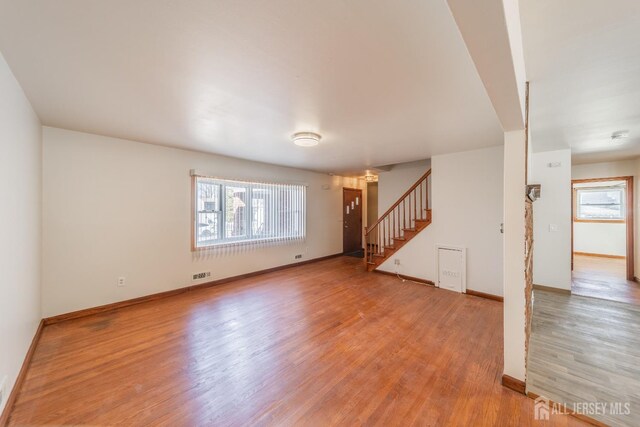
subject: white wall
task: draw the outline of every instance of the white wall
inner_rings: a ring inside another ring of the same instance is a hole
[[[39,120],[1,54],[0,57],[0,175],[0,193],[2,200],[0,207],[0,269],[2,276],[0,283],[0,383],[5,376],[7,380],[6,392],[11,390],[41,318],[40,302],[41,256],[41,131]],[[0,404],[0,413],[6,402],[6,398]]]
[[[294,255],[303,254],[302,261],[342,252],[342,179],[324,174],[169,148],[83,133],[44,127],[43,284],[43,311],[45,317],[191,285],[191,275],[196,272],[211,271],[213,280],[295,262]],[[193,254],[190,250],[191,208],[191,185],[189,170],[194,168],[223,177],[242,179],[263,179],[276,182],[298,182],[308,184],[307,243],[281,245],[234,252]],[[117,288],[116,282],[118,276],[126,277],[126,287]],[[330,190],[321,189],[324,184],[330,184]]]
[[[399,197],[403,194],[423,175],[431,168],[431,160],[423,160],[419,161],[405,163],[394,165],[390,171],[379,172],[378,191],[378,212],[380,216],[385,213],[390,206],[397,201]]]
[[[485,149],[435,156],[431,163],[432,224],[420,233],[410,242],[379,267],[382,271],[395,271],[394,259],[398,258],[401,262],[399,273],[437,282],[435,246],[439,244],[467,247],[467,288],[496,295],[502,295],[502,236],[500,232],[503,210],[503,146],[498,146]],[[395,200],[407,190],[426,170],[423,164],[422,169],[415,167],[395,168],[379,175],[379,194],[389,187],[388,182],[394,183]],[[380,212],[386,209],[390,204],[386,198],[380,205]]]
[[[505,132],[504,151],[504,254],[503,260],[504,276],[503,286],[504,292],[503,314],[504,342],[504,374],[523,381],[525,380],[525,262],[524,258],[525,236],[525,135],[524,131]]]
[[[533,204],[534,222],[533,279],[534,284],[569,290],[571,289],[571,228],[572,224],[571,213],[571,149],[533,153],[531,164],[532,170],[530,184],[541,184],[541,197]],[[549,163],[556,163],[560,166],[550,167]]]
[[[575,165],[572,168],[572,179],[609,178],[613,177],[634,176],[634,238],[635,240],[634,251],[635,256],[634,265],[635,274],[637,277],[640,272],[640,255],[639,251],[640,243],[640,233],[638,225],[640,206],[640,182],[637,180],[640,175],[640,159],[630,159],[632,160]],[[625,246],[626,244],[626,236],[625,238]]]
[[[572,165],[572,179],[584,179],[609,177],[630,176],[634,176],[637,174],[638,164],[638,160],[634,159],[630,160],[585,164]]]
[[[620,256],[626,256],[626,224],[622,223],[613,223],[609,224],[605,223],[574,222],[574,252]]]

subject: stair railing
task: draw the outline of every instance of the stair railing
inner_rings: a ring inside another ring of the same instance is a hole
[[[429,207],[429,187],[431,168],[415,183],[373,224],[365,228],[365,263],[373,263],[376,256],[384,256],[385,248],[389,249],[393,248],[394,240],[404,240],[405,232],[414,230],[416,226],[415,220],[427,220]]]

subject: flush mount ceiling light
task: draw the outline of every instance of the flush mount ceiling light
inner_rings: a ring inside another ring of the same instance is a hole
[[[367,174],[369,175],[365,175],[365,181],[368,182],[375,182],[377,181],[377,177],[373,175]]]
[[[318,145],[321,139],[321,137],[319,134],[311,132],[298,132],[292,135],[292,139],[295,144],[299,146],[306,147],[310,147]]]
[[[621,131],[617,131],[615,132],[611,135],[611,139],[612,143],[617,144],[621,144],[625,141],[623,140],[629,137],[629,132],[625,130]]]

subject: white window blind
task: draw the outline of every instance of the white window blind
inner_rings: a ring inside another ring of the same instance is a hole
[[[301,240],[305,239],[306,197],[306,186],[296,184],[280,184],[234,181],[198,176],[194,176],[195,184],[195,198],[194,239],[195,249],[236,244],[261,244],[278,241]]]

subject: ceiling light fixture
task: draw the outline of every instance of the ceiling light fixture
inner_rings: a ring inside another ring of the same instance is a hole
[[[365,175],[365,181],[368,182],[375,182],[377,181],[377,177],[373,175]]]
[[[306,147],[310,147],[318,145],[321,139],[321,135],[311,132],[298,132],[292,135],[292,139],[295,144],[299,146]]]
[[[623,140],[629,137],[629,131],[624,130],[622,131],[617,131],[613,133],[612,132],[611,139],[612,143],[617,144],[621,144],[625,141]]]

